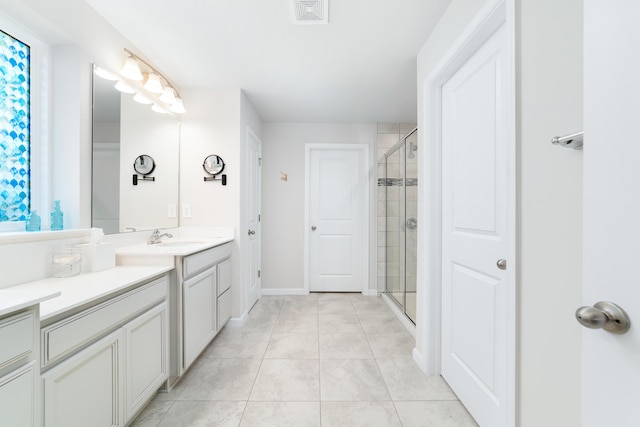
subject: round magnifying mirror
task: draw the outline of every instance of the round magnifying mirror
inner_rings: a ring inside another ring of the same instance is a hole
[[[220,174],[224,169],[225,164],[221,157],[217,155],[211,155],[206,157],[203,164],[203,167],[206,172],[214,176]]]
[[[155,168],[155,163],[152,157],[148,155],[141,155],[136,158],[133,166],[135,171],[139,174],[145,176],[151,174]]]

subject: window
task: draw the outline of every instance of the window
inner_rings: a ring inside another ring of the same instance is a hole
[[[0,222],[11,221],[22,221],[26,219],[31,208],[31,175],[30,168],[31,164],[30,63],[30,47],[26,44],[4,32],[0,31]]]

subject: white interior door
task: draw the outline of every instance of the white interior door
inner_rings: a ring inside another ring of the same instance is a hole
[[[261,181],[261,142],[253,132],[248,127],[247,132],[247,160],[248,194],[247,207],[248,229],[247,231],[249,254],[247,278],[248,276],[247,310],[250,310],[256,302],[260,295],[260,254],[261,240],[260,225],[261,205],[260,201]]]
[[[509,318],[508,294],[509,276],[498,264],[499,259],[511,264],[514,260],[507,260],[509,235],[509,197],[507,180],[509,171],[507,139],[507,36],[506,25],[502,26],[449,77],[442,87],[442,326],[442,375],[481,426],[500,427],[509,425],[508,405],[508,324],[516,319]]]
[[[616,335],[600,330],[584,329],[583,334],[582,426],[613,426],[622,427],[639,425],[640,380],[640,287],[637,268],[640,251],[638,244],[640,233],[640,168],[638,164],[640,157],[637,123],[640,116],[640,26],[640,3],[634,0],[624,0],[613,2],[586,0],[584,4],[584,133],[584,200],[583,305],[590,306],[599,301],[610,301],[619,305],[627,312],[631,320],[631,328],[626,334]]]
[[[362,145],[307,145],[307,167],[308,266],[309,275],[308,290],[313,291],[348,292],[363,291],[367,284],[367,266],[368,242],[366,238],[367,232],[368,205],[367,148]]]

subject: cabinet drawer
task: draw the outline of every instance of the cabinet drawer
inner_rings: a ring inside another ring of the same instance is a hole
[[[221,295],[231,287],[232,277],[232,268],[231,259],[228,259],[217,265],[218,272],[217,291],[217,296]]]
[[[217,326],[218,330],[222,329],[222,328],[231,317],[231,303],[232,305],[231,296],[231,290],[227,290],[226,292],[217,298],[217,315],[218,317],[217,322]]]
[[[0,369],[4,368],[23,357],[29,356],[34,351],[34,344],[35,312],[31,311],[26,313],[22,313],[2,320],[0,323],[0,349]]]
[[[231,244],[225,244],[220,246],[215,247],[187,256],[183,258],[183,278],[186,278],[208,267],[217,263],[222,260],[231,256]]]
[[[78,349],[105,334],[114,328],[162,300],[166,299],[168,290],[168,279],[166,276],[121,295],[46,327],[41,330],[42,354],[42,368],[72,353]]]

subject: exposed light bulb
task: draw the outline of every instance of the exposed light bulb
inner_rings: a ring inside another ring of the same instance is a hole
[[[121,80],[118,80],[118,81],[114,86],[117,90],[123,93],[126,93],[131,94],[137,92]]]
[[[186,112],[186,110],[183,104],[183,102],[180,98],[176,98],[175,102],[170,106],[170,111],[171,111],[178,114],[182,114]]]
[[[144,88],[148,90],[149,92],[159,94],[163,92],[163,88],[159,78],[157,74],[153,73],[149,73],[147,76],[146,81],[144,84]]]
[[[139,81],[143,80],[143,76],[140,70],[138,61],[131,57],[128,57],[125,62],[121,71],[121,75],[131,80]]]
[[[145,96],[138,92],[133,98],[133,100],[139,103],[148,105],[153,103],[153,101],[149,99]]]

